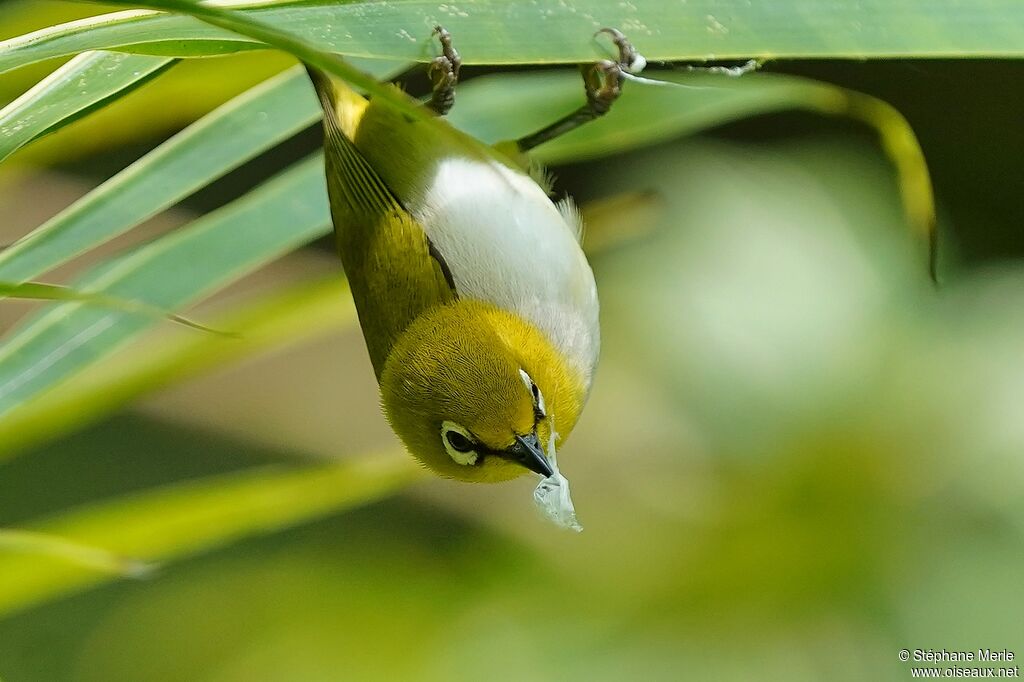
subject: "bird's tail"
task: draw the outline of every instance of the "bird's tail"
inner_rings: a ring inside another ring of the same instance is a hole
[[[401,210],[399,201],[356,145],[357,131],[369,104],[368,100],[355,91],[345,83],[307,64],[306,69],[317,93],[324,113],[324,158],[332,213],[337,231],[344,224],[356,222],[368,216],[391,214]]]
[[[352,139],[368,104],[367,100],[352,89],[345,83],[310,65],[304,65],[315,89],[324,113],[324,123],[327,130],[333,129],[348,138]]]

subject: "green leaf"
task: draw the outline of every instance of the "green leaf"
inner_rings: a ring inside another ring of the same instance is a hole
[[[216,320],[217,327],[239,331],[237,339],[209,335],[169,335],[150,341],[143,347],[132,347],[76,376],[56,389],[21,404],[0,422],[0,461],[28,447],[53,439],[96,420],[141,396],[266,351],[300,343],[333,330],[340,329],[355,323],[354,308],[347,284],[340,277],[322,281],[301,283]]]
[[[79,55],[58,69],[27,92],[0,110],[0,161],[31,141],[56,130],[82,117],[140,86],[169,68],[176,60],[169,58],[102,52],[88,52]]]
[[[171,309],[187,304],[292,249],[328,232],[330,225],[321,157],[316,155],[290,169],[240,199],[178,231],[100,267],[85,276],[76,287]],[[96,360],[115,351],[122,343],[150,326],[150,320],[114,314],[78,304],[55,306],[23,327],[0,348],[0,415],[6,414],[21,403],[69,378]]]
[[[427,120],[433,119],[434,115],[400,90],[380,81],[372,75],[362,71],[324,46],[309,42],[267,21],[251,17],[246,14],[188,0],[128,0],[124,2],[113,0],[113,4],[120,4],[172,11],[190,15],[214,26],[220,27],[262,42],[289,53],[309,65],[331,74],[354,86],[362,89],[371,95],[388,101],[411,117]]]
[[[408,457],[379,455],[346,462],[321,466],[262,468],[195,480],[92,505],[31,525],[28,530],[137,561],[162,562],[187,557],[247,537],[279,530],[366,503],[391,494],[417,478],[422,472]],[[4,550],[0,545],[0,616],[107,581],[114,577],[106,567],[70,562],[63,556],[44,556]]]
[[[0,279],[16,281],[30,279],[128,230],[318,120],[320,109],[304,71],[299,67],[279,75],[235,98],[167,141],[10,247],[0,253]],[[383,77],[400,69],[390,62],[366,63],[367,69]]]
[[[37,282],[15,283],[0,282],[0,298],[5,297],[33,300],[63,302],[79,302],[111,309],[125,313],[142,315],[154,320],[164,319],[193,329],[225,335],[224,334],[189,319],[143,302],[130,300],[94,292],[80,291],[64,286]]]
[[[301,70],[297,69],[271,79],[229,102],[172,138],[115,176],[0,254],[0,278],[17,281],[34,277],[128,230],[316,121],[319,111],[312,89]]]
[[[249,9],[245,14],[341,54],[424,62],[435,54],[429,36],[434,24],[442,24],[452,32],[467,64],[579,63],[593,61],[601,52],[591,37],[602,26],[618,27],[632,37],[640,50],[651,60],[690,60],[748,58],[1020,57],[1024,55],[1024,5],[1016,0],[872,0],[828,3],[814,0],[692,0],[686,3],[624,2],[617,0],[569,0],[531,3],[502,0],[468,0],[447,4],[429,0],[394,0],[390,2],[286,3]],[[171,56],[201,56],[254,48],[252,40],[183,16],[129,10],[72,22],[0,43],[0,71],[53,57],[95,49],[129,48],[135,52]]]
[[[142,577],[149,573],[152,567],[146,563],[124,558],[106,550],[74,542],[46,533],[0,528],[0,558],[7,554],[23,554],[30,558],[49,557],[75,566],[115,577]]]

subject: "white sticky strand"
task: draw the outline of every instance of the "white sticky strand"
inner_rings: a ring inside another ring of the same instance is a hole
[[[665,87],[670,87],[682,89],[699,90],[719,90],[723,88],[712,86],[702,86],[659,80],[635,75],[624,71],[622,74],[623,78],[630,81],[654,86]]]
[[[627,67],[627,69],[631,74],[638,75],[647,67],[647,60],[643,55],[636,53],[633,58],[632,62]]]
[[[733,67],[719,66],[673,66],[677,70],[692,72],[701,72],[722,75],[729,77],[738,77],[759,70],[763,64],[761,61],[753,59],[742,65]],[[711,85],[694,85],[660,80],[636,75],[637,72],[623,71],[621,75],[626,80],[648,85],[698,90],[717,90],[722,88]]]
[[[720,65],[706,66],[692,65],[676,66],[677,69],[692,72],[700,72],[723,75],[731,77],[739,77],[758,70],[763,66],[763,61],[756,59],[751,59],[741,65],[735,66],[724,66]]]
[[[549,439],[547,456],[553,472],[552,476],[542,479],[533,493],[535,502],[544,515],[557,526],[579,532],[583,529],[578,521],[571,498],[569,482],[560,472],[557,465],[554,426],[552,422],[551,435]]]

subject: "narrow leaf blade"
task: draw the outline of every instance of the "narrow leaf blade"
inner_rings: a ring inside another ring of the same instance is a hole
[[[287,251],[327,233],[330,224],[321,156],[316,155],[283,173],[246,196],[180,230],[89,273],[75,286],[172,310],[196,300]],[[23,402],[71,377],[93,362],[112,353],[126,341],[148,328],[153,322],[137,316],[124,316],[77,304],[59,305],[19,329],[0,349],[0,415],[8,413]]]
[[[84,303],[130,314],[143,316],[155,320],[163,319],[180,325],[201,331],[224,334],[184,317],[143,302],[124,299],[99,293],[76,290],[70,287],[39,282],[12,283],[0,282],[0,297],[16,298],[40,301]]]
[[[324,466],[264,468],[200,479],[89,506],[32,525],[28,531],[61,537],[66,541],[137,561],[162,562],[183,558],[251,536],[272,532],[378,499],[395,492],[416,479],[421,472],[407,457],[380,455]],[[114,577],[109,571],[60,558],[0,550],[0,616],[6,616],[30,606],[97,585]]]
[[[103,52],[89,52],[78,55],[27,92],[0,110],[0,162],[23,146],[78,119],[99,107],[124,95],[171,67],[175,60],[170,58]]]
[[[170,139],[5,250],[0,252],[0,279],[14,281],[31,279],[123,233],[317,121],[320,115],[320,109],[303,70],[295,68],[272,78],[232,100]],[[380,76],[390,75],[401,68],[391,63],[371,62],[363,67]]]
[[[153,570],[151,565],[117,555],[110,551],[76,542],[52,534],[14,529],[0,528],[0,558],[7,554],[24,556],[28,559],[46,557],[88,570],[115,577],[141,577]]]
[[[35,277],[68,260],[115,237],[172,205],[270,147],[314,122],[319,114],[316,102],[301,70],[294,70],[274,78],[234,99],[169,140],[4,251],[0,252],[0,278],[15,281]]]
[[[96,364],[54,390],[22,403],[0,422],[0,460],[8,458],[27,448],[55,438],[99,419],[141,396],[266,351],[300,343],[333,330],[341,329],[355,323],[354,308],[346,283],[339,277],[324,281],[302,283],[252,304],[233,314],[217,319],[216,327],[238,331],[237,339],[208,335],[169,335],[147,344],[145,348],[134,347]]]

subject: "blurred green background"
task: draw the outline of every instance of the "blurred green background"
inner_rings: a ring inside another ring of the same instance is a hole
[[[577,536],[546,525],[531,505],[532,479],[479,487],[423,478],[384,500],[157,568],[147,579],[118,581],[15,613],[0,621],[0,677],[7,681],[181,681],[390,679],[615,680],[849,680],[909,678],[900,648],[1007,649],[1024,655],[1024,456],[1024,129],[1021,61],[892,61],[888,62],[778,62],[765,68],[856,88],[895,104],[918,134],[934,180],[943,242],[939,291],[927,279],[921,244],[908,233],[892,169],[871,133],[850,122],[803,113],[766,115],[612,158],[554,168],[558,188],[586,205],[628,191],[642,192],[643,206],[604,216],[594,235],[626,234],[592,256],[602,303],[603,357],[590,403],[561,458],[585,532]],[[147,397],[101,423],[0,464],[0,526],[13,527],[124,495],[264,464],[291,464],[399,449],[378,409],[376,388],[358,329],[349,329],[233,365]],[[260,52],[194,63],[26,150],[0,184],[0,220],[5,241],[22,234],[191,120],[291,62]],[[319,144],[315,127],[226,177],[145,226],[135,240],[159,235],[242,192]],[[218,306],[301,276],[338,271],[328,243],[317,243],[265,268],[221,296]],[[1,96],[10,99],[40,77],[23,70],[4,80]],[[2,26],[10,36],[57,19],[36,14]],[[28,307],[5,303],[5,326]],[[174,97],[174,78],[186,79],[190,97]],[[69,6],[41,2],[65,19]]]

